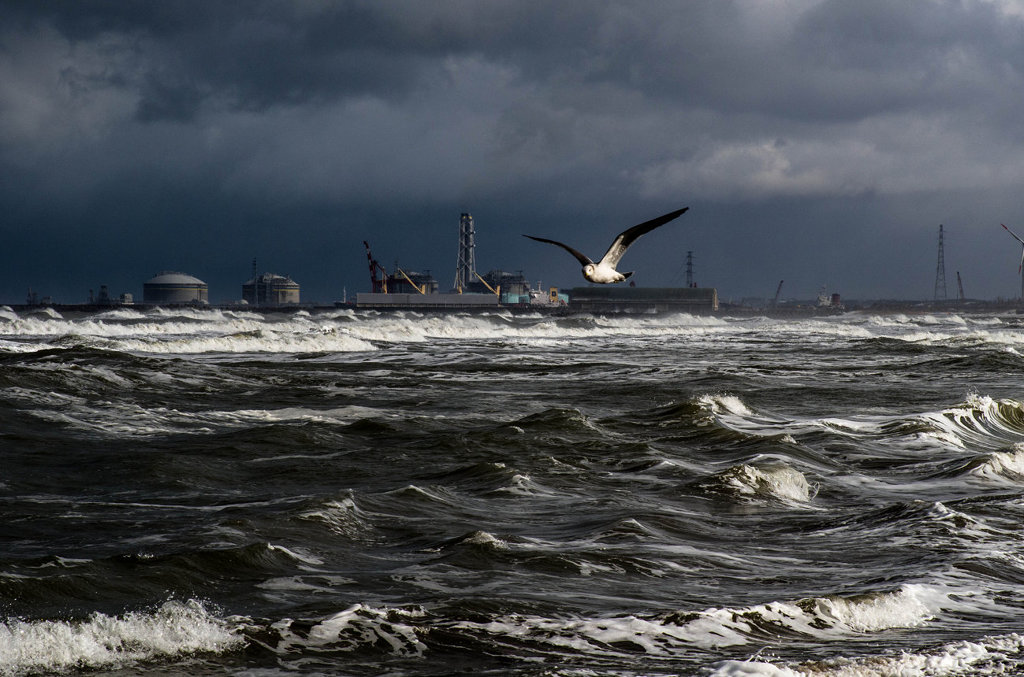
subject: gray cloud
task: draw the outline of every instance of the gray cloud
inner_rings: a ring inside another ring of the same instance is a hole
[[[630,253],[649,260],[647,284],[668,283],[686,249],[700,248],[709,282],[739,297],[806,272],[806,294],[827,281],[856,296],[928,296],[934,271],[934,230],[945,221],[959,250],[946,253],[951,266],[962,256],[979,297],[1014,294],[1011,246],[992,229],[1020,214],[1022,122],[1015,112],[1022,89],[1024,14],[1015,2],[923,0],[902,3],[823,0],[589,3],[501,2],[93,2],[3,2],[5,25],[0,31],[0,173],[0,209],[7,238],[34,253],[28,232],[49,242],[46,282],[59,290],[85,288],[86,264],[112,251],[109,240],[133,243],[122,259],[95,266],[136,286],[166,257],[185,261],[199,274],[233,287],[248,270],[223,270],[222,261],[274,257],[321,300],[363,286],[361,239],[372,237],[396,257],[423,259],[411,267],[442,269],[454,260],[454,222],[467,209],[481,215],[480,246],[493,265],[576,285],[575,264],[518,237],[524,231],[602,243],[621,227],[687,203],[693,209],[662,244]],[[6,255],[0,299],[17,300],[40,266],[17,250]],[[893,250],[896,242],[920,253],[920,269],[912,272]],[[83,258],[92,231],[108,243]],[[337,265],[315,260],[325,246],[337,253]],[[822,257],[823,242],[843,242],[835,253]],[[977,263],[1007,257],[1007,270]]]

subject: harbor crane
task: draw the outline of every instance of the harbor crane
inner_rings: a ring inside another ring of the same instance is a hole
[[[386,269],[373,258],[368,242],[364,240],[363,242],[367,255],[369,268],[371,275],[371,291],[374,293],[387,293],[387,274]],[[378,279],[378,272],[381,274]]]
[[[772,307],[776,307],[778,303],[780,295],[784,280],[780,280],[774,298],[772,302]]]

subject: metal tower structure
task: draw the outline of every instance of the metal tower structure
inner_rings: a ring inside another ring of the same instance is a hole
[[[473,217],[468,213],[461,213],[459,224],[459,247],[455,279],[453,287],[458,293],[462,293],[476,277],[475,260],[475,231]]]
[[[692,256],[693,254],[692,250],[687,252],[686,267],[686,287],[689,288],[693,287],[693,260]]]
[[[943,227],[941,223],[939,229],[938,256],[934,292],[934,300],[947,300],[947,294],[945,277],[944,254],[944,242]]]

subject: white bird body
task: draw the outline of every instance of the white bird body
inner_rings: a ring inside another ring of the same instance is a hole
[[[556,245],[566,250],[576,258],[583,265],[582,272],[584,278],[590,282],[600,284],[620,283],[632,275],[633,271],[622,273],[616,269],[619,262],[631,244],[642,235],[678,217],[687,211],[688,206],[645,222],[634,226],[619,234],[601,259],[596,263],[588,257],[577,250],[563,243],[548,239],[526,235],[524,236],[534,240]]]

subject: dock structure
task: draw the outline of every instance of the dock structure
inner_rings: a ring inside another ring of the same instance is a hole
[[[569,310],[575,312],[598,313],[632,313],[683,312],[695,314],[708,314],[718,310],[717,290],[713,288],[650,288],[617,286],[619,285],[580,287],[569,290]]]

